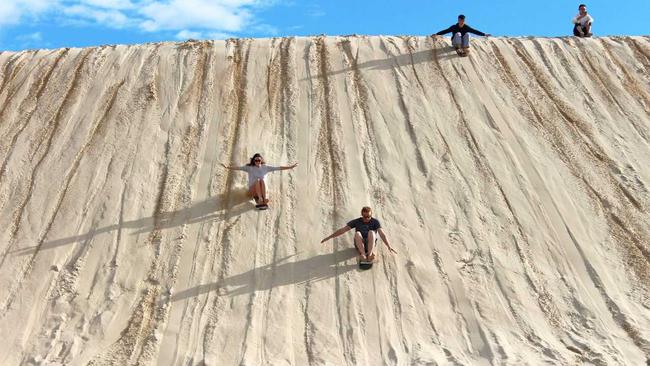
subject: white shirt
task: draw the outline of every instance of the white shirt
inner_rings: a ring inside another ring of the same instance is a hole
[[[579,24],[583,27],[584,27],[589,23],[593,23],[594,19],[588,14],[586,15],[582,18],[578,20],[578,17],[581,15],[579,14],[574,17],[572,23],[575,24]]]
[[[245,171],[248,173],[248,185],[249,189],[259,178],[265,181],[265,177],[267,173],[274,171],[282,169],[279,167],[264,165],[259,166],[261,167],[245,165],[235,169]]]

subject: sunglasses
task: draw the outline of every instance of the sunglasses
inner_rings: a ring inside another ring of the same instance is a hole
[[[263,160],[259,159],[254,159],[254,162],[260,162]]]

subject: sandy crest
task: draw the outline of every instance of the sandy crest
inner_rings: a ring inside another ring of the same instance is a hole
[[[0,340],[0,364],[183,365],[489,365],[553,364],[642,365],[650,362],[650,141],[650,37],[567,38],[494,38],[473,40],[470,57],[458,58],[446,38],[350,36],[192,42],[0,53]],[[321,245],[320,240],[357,216],[362,206],[372,205],[398,255],[379,245],[379,261],[371,271],[358,271],[350,233]],[[300,163],[295,170],[273,173],[268,178],[271,209],[259,213],[245,195],[246,174],[222,169],[220,163],[242,164],[257,151],[271,164]]]

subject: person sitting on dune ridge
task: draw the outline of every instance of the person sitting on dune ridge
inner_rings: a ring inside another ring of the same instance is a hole
[[[469,33],[475,34],[481,36],[489,37],[492,34],[487,34],[472,28],[469,25],[465,24],[465,15],[461,14],[458,17],[458,22],[448,28],[436,33],[435,35],[443,35],[448,33],[452,33],[452,45],[457,51],[460,55],[465,55],[469,50],[470,45],[469,40]]]
[[[581,37],[592,37],[591,27],[594,20],[587,12],[586,4],[580,4],[578,10],[579,8],[579,13],[573,18],[572,22],[574,26],[573,30],[574,36]]]

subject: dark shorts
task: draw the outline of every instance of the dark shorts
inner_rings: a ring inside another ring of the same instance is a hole
[[[578,24],[576,24],[575,26],[574,24],[573,32],[574,36],[576,36],[580,37],[581,35],[579,31],[581,30],[583,33],[583,35],[587,33],[587,29]]]

